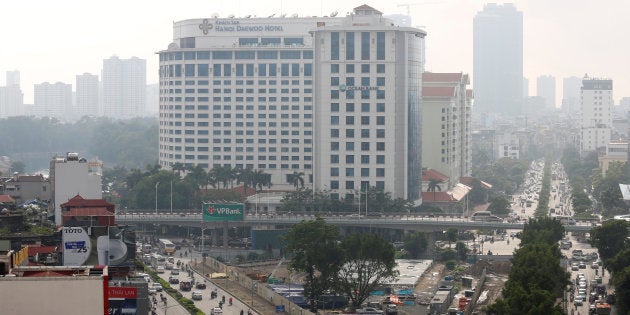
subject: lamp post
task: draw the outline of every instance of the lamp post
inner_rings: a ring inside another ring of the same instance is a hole
[[[155,185],[155,212],[156,216],[158,213],[157,208],[158,210],[158,187],[160,183],[158,180]]]
[[[205,276],[205,266],[206,256],[204,255],[205,251],[204,242],[204,231],[210,228],[206,228],[202,227],[201,230],[201,245],[202,263],[202,276],[206,277]]]

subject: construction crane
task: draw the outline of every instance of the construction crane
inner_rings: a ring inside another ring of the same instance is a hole
[[[446,3],[443,1],[439,1],[435,2],[422,2],[412,3],[398,4],[397,7],[406,7],[407,15],[410,16],[410,7],[413,6],[422,5],[437,4]]]

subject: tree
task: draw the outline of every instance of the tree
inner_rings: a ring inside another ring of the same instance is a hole
[[[180,176],[182,171],[185,171],[186,169],[186,168],[183,163],[179,162],[175,162],[171,167],[171,169],[175,172],[177,172],[177,175]]]
[[[451,247],[451,243],[456,242],[458,239],[458,230],[455,228],[448,228],[445,233],[445,237],[446,239],[449,243],[449,248]]]
[[[525,224],[521,236],[521,246],[534,243],[541,242],[549,245],[554,244],[561,240],[564,235],[564,228],[560,222],[560,221],[546,217],[542,217],[531,220]]]
[[[457,251],[457,256],[459,260],[464,261],[466,260],[469,250],[465,243],[463,242],[457,242],[455,247],[456,253]]]
[[[610,272],[614,274],[622,270],[630,265],[630,247],[626,247],[612,258],[606,261],[606,267]]]
[[[304,180],[303,176],[306,175],[302,172],[293,171],[295,173],[287,175],[289,183],[293,184],[296,189],[300,187],[304,188]]]
[[[428,192],[433,192],[433,198],[435,201],[435,193],[436,189],[441,192],[441,187],[440,185],[443,181],[439,179],[431,178],[429,181],[427,189]]]
[[[610,220],[605,222],[600,226],[594,227],[590,232],[593,245],[597,248],[600,256],[606,265],[607,260],[613,257],[623,249],[625,248],[625,242],[628,235],[628,222],[623,220]]]
[[[315,298],[320,295],[329,288],[340,267],[343,258],[342,251],[337,242],[339,235],[339,230],[337,226],[327,224],[321,217],[317,217],[314,221],[304,221],[293,226],[288,232],[283,239],[286,243],[285,251],[292,256],[290,267],[295,270],[306,273],[306,280],[304,284],[304,295],[308,297],[311,307],[316,307]]]
[[[506,196],[502,194],[501,194],[492,199],[492,200],[487,210],[496,215],[504,215],[509,213],[510,209],[510,203]]]
[[[405,237],[404,244],[404,248],[407,252],[411,258],[419,258],[421,254],[425,252],[428,246],[428,242],[427,237],[425,232],[417,231],[416,232],[409,234]]]
[[[616,273],[613,278],[613,283],[615,287],[616,301],[615,307],[617,308],[617,314],[626,314],[630,313],[630,267],[626,267]]]
[[[341,293],[343,293],[350,298],[353,306],[360,307],[374,289],[394,279],[397,274],[395,267],[395,249],[390,243],[384,240],[378,234],[352,234],[344,239],[340,245],[344,255],[344,259],[335,280],[335,288]]]

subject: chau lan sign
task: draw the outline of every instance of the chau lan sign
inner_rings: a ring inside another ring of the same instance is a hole
[[[203,217],[203,221],[242,221],[244,214],[244,204],[228,204],[206,203],[202,204]]]

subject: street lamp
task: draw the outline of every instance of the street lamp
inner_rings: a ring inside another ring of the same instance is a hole
[[[157,210],[158,208],[158,187],[160,183],[159,180],[157,183],[156,181],[155,188],[155,213],[157,216],[158,212]]]
[[[205,266],[206,256],[204,255],[205,251],[204,242],[205,237],[204,236],[204,231],[211,228],[203,228],[202,226],[201,231],[201,244],[202,262],[202,276],[206,277],[205,276]]]

